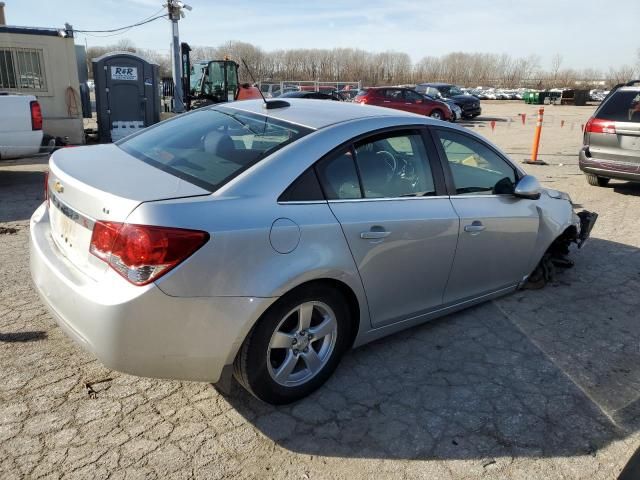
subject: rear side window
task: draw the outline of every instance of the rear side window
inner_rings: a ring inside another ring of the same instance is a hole
[[[339,151],[335,154],[319,162],[316,167],[319,178],[327,200],[352,199],[362,198],[358,176],[353,158],[352,151],[348,148]]]
[[[624,91],[618,90],[605,102],[595,116],[600,119],[623,122],[631,122],[640,123],[640,92],[636,91]]]
[[[137,135],[129,137],[117,143],[120,148],[131,155],[149,164],[212,192],[216,190],[240,173],[284,146],[308,134],[312,130],[260,115],[220,107],[215,109],[201,109],[148,129]]]
[[[324,200],[324,196],[315,172],[313,168],[309,168],[288,187],[285,191],[278,199],[279,202],[290,202],[313,201]]]

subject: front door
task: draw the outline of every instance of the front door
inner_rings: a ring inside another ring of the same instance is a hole
[[[437,154],[428,155],[421,132],[404,130],[387,133],[368,138],[344,149],[319,163],[317,170],[331,209],[341,225],[359,271],[366,292],[373,326],[377,327],[419,315],[440,306],[453,258],[458,234],[459,220],[448,198],[444,195],[442,178],[434,178],[429,160],[436,161]]]
[[[403,90],[394,88],[388,88],[383,91],[382,106],[390,108],[402,110],[409,111],[405,103],[403,95]]]
[[[460,233],[454,263],[444,297],[444,303],[452,303],[490,293],[516,284],[527,275],[539,228],[539,216],[535,201],[517,198],[513,194],[517,176],[515,168],[495,150],[475,137],[450,129],[433,129],[442,148],[441,153],[446,159],[445,165],[456,194],[451,196],[451,202],[460,219]]]
[[[424,106],[424,97],[416,92],[409,90],[404,90],[403,95],[405,107],[405,110],[413,113],[420,114],[424,114],[425,109]]]

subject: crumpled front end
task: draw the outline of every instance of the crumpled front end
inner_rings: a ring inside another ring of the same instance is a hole
[[[576,244],[578,248],[582,247],[588,239],[597,220],[599,214],[585,210],[577,212],[573,209],[579,205],[573,203],[567,193],[545,188],[544,192],[548,198],[547,209],[542,208],[543,221],[548,240],[543,241],[539,255],[540,260],[522,286],[529,289],[541,288],[554,279],[558,269],[565,269],[573,267],[574,261],[569,257],[571,244]],[[571,216],[567,221],[567,214]],[[552,237],[548,236],[553,232]]]

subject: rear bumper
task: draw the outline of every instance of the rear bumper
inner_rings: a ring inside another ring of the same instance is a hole
[[[217,382],[225,365],[232,363],[238,349],[250,328],[275,298],[221,297],[172,297],[162,292],[155,284],[139,287],[129,284],[110,269],[99,283],[87,277],[62,256],[50,238],[48,213],[43,204],[34,214],[31,220],[30,259],[32,279],[41,298],[62,330],[85,349],[93,354],[107,367],[130,374],[149,377]]]
[[[579,153],[579,167],[581,171],[602,177],[607,178],[631,181],[640,182],[640,166],[627,163],[623,163],[606,160],[601,160],[591,156],[587,156],[587,147],[583,147]]]

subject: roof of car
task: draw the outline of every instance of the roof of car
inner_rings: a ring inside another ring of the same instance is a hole
[[[314,129],[320,129],[335,124],[361,118],[389,116],[400,117],[416,117],[417,115],[399,110],[347,102],[339,102],[319,101],[311,99],[287,98],[286,102],[291,106],[282,108],[266,109],[262,100],[248,100],[222,104],[221,107],[234,109],[259,114]]]
[[[373,87],[364,87],[363,89],[371,90],[386,89],[399,89],[412,90],[412,89],[408,87],[388,86],[377,86]]]

